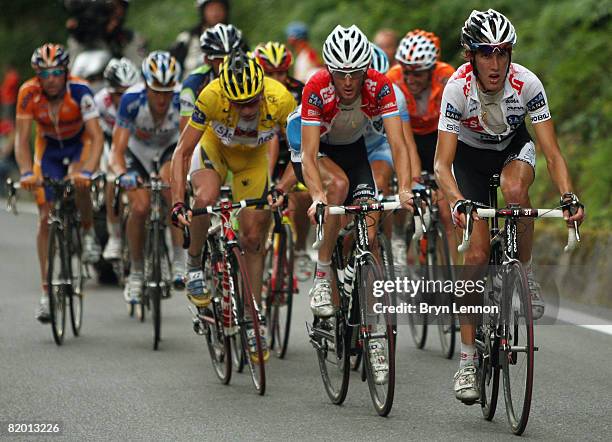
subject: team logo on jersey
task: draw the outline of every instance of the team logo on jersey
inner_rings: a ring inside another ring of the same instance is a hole
[[[391,90],[389,86],[385,84],[381,89],[378,94],[377,96],[378,100],[382,100],[382,98],[390,94],[391,92]]]
[[[519,80],[515,77],[513,73],[511,73],[509,77],[509,80],[511,85],[517,92],[520,96],[524,82]]]
[[[449,118],[459,121],[460,120],[462,115],[461,114],[456,108],[449,103],[447,103],[447,105],[445,113],[446,117]]]
[[[524,119],[524,115],[507,115],[506,119],[508,123],[512,129],[516,129],[519,125],[523,123]]]
[[[200,109],[196,107],[193,112],[191,116],[192,121],[196,123],[197,124],[204,124],[206,120],[206,116],[205,115]]]
[[[91,112],[96,108],[94,100],[92,96],[90,95],[85,95],[82,97],[81,104],[81,108],[83,113],[86,113]]]
[[[533,112],[538,109],[546,105],[546,102],[544,96],[542,92],[540,92],[533,98],[527,103],[527,107],[530,112]]]
[[[308,99],[308,103],[313,106],[320,108],[322,108],[323,104],[322,99],[314,93],[311,93]]]

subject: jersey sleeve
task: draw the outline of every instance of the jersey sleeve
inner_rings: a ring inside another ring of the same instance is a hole
[[[119,108],[117,112],[117,117],[116,124],[118,127],[130,129],[133,127],[134,121],[137,115],[138,111],[138,95],[133,93],[125,93],[121,98]]]
[[[323,100],[320,92],[316,86],[311,80],[305,86],[302,92],[301,115],[302,125],[313,126],[319,126],[321,125],[323,110]]]
[[[410,117],[407,105],[407,102],[403,93],[400,88],[396,85],[392,83],[397,102],[397,105],[401,121],[406,122],[410,121]]]
[[[90,88],[86,86],[84,86],[88,89],[81,97],[79,104],[83,120],[85,122],[94,118],[99,118],[100,114],[94,100],[93,94]]]
[[[400,115],[398,108],[397,98],[391,82],[386,76],[379,74],[376,81],[380,83],[375,92],[376,100],[380,110],[380,114],[383,119],[386,118]]]
[[[18,92],[16,112],[16,119],[25,118],[34,118],[33,105],[33,95],[34,93],[31,87],[26,83],[20,87]]]
[[[180,92],[180,117],[190,117],[194,109],[195,109],[197,85],[198,78],[199,76],[192,74],[184,81]]]
[[[214,110],[220,103],[220,91],[215,91],[214,88],[218,86],[218,79],[205,87],[200,93],[195,103],[195,105],[188,124],[193,127],[201,131],[205,129],[208,117],[214,114]]]
[[[458,82],[454,81],[449,81],[446,86],[443,93],[441,102],[440,115],[438,125],[438,130],[458,134],[460,130],[460,122],[465,111],[466,100],[462,90]]]
[[[532,124],[536,124],[550,119],[551,116],[546,94],[543,86],[536,74],[530,73],[528,79],[525,83],[523,92],[528,114],[529,114]]]
[[[287,89],[283,87],[280,94],[279,100],[277,120],[279,126],[282,132],[285,132],[287,124],[287,119],[290,114],[296,109],[297,103],[295,99],[291,93]]]

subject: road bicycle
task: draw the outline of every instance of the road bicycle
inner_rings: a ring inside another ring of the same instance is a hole
[[[203,253],[203,261],[202,265],[211,295],[211,304],[205,308],[192,308],[194,332],[205,337],[216,374],[223,384],[228,384],[231,378],[232,362],[239,365],[248,365],[254,387],[260,395],[264,395],[266,385],[264,355],[260,333],[260,323],[264,320],[253,296],[244,258],[232,220],[232,213],[247,207],[262,206],[267,203],[265,199],[247,199],[234,203],[223,193],[218,205],[192,210],[192,216],[213,215]],[[190,243],[189,230],[185,229],[185,249]],[[248,332],[251,328],[253,335],[249,341]],[[254,346],[255,351],[251,352],[250,346]]]
[[[375,257],[369,249],[367,213],[397,209],[401,204],[397,201],[346,206],[327,206],[330,215],[354,215],[354,220],[340,231],[332,259],[332,267],[340,300],[337,312],[330,318],[315,318],[311,326],[307,322],[307,331],[318,358],[320,371],[325,389],[333,404],[343,404],[348,391],[350,368],[350,356],[363,353],[362,381],[367,381],[373,405],[379,415],[386,416],[391,410],[394,396],[395,378],[395,334],[394,319],[387,308],[392,305],[391,295],[385,292],[374,298],[374,287],[384,281],[383,270]],[[323,237],[323,215],[326,205],[318,204],[316,213],[317,227],[315,249],[320,247]],[[343,251],[344,237],[354,234],[351,250],[346,259]],[[387,364],[386,373],[382,370],[381,361]]]
[[[509,204],[507,208],[498,208],[497,189],[500,183],[498,174],[491,178],[489,189],[490,207],[470,202],[466,203],[466,228],[463,235],[463,241],[458,248],[461,253],[468,249],[473,221],[472,212],[476,210],[479,217],[490,219],[491,252],[483,300],[484,309],[476,333],[476,345],[479,362],[480,403],[483,415],[488,420],[492,420],[496,411],[500,374],[502,378],[507,418],[513,433],[519,435],[523,433],[528,421],[532,399],[534,372],[534,356],[539,347],[535,346],[531,300],[525,270],[518,258],[518,227],[520,218],[563,218],[563,210],[576,210],[569,203],[554,209],[523,208],[515,204]],[[572,251],[580,240],[578,226],[575,222],[573,227],[568,229],[568,241],[564,251]],[[499,219],[505,219],[503,230],[499,226]]]

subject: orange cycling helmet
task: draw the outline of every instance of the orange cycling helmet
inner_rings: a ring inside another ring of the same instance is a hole
[[[35,50],[31,58],[31,65],[34,70],[37,71],[54,68],[67,68],[69,61],[69,55],[63,45],[52,43],[46,43]]]
[[[416,29],[407,33],[405,37],[401,40],[395,56],[396,59],[410,70],[419,71],[428,70],[434,67],[440,55],[440,39],[434,33]]]
[[[293,57],[291,52],[284,44],[277,42],[270,41],[256,47],[255,54],[257,60],[266,73],[288,71],[293,61]]]

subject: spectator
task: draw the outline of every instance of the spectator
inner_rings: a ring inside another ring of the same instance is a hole
[[[14,132],[15,110],[16,102],[20,79],[17,70],[10,65],[6,70],[0,88],[0,194],[4,194],[5,187],[4,182],[16,165],[13,154],[14,150]]]
[[[199,23],[191,29],[181,32],[177,37],[174,44],[170,50],[171,54],[180,62],[183,68],[183,73],[188,73],[200,66],[202,57],[200,46],[200,36],[207,28],[212,27],[219,23],[228,24],[229,10],[229,0],[196,0],[196,6],[198,7],[199,19]]]
[[[391,67],[398,62],[395,58],[395,54],[398,46],[399,39],[397,34],[394,30],[387,28],[382,29],[378,30],[374,37],[373,42],[381,48],[386,54],[388,59]]]
[[[311,75],[319,69],[322,65],[319,57],[314,48],[310,45],[307,26],[301,22],[292,22],[287,25],[285,31],[288,45],[291,47],[296,57],[295,59],[293,76],[299,81],[305,83]]]
[[[125,20],[129,4],[129,0],[64,0],[64,5],[69,14],[69,18],[65,24],[69,34],[67,45],[73,62],[81,52],[93,50],[107,50],[111,56],[119,58],[123,56],[129,59],[137,65],[141,63],[147,52],[146,41],[142,36],[130,29],[124,27]]]

